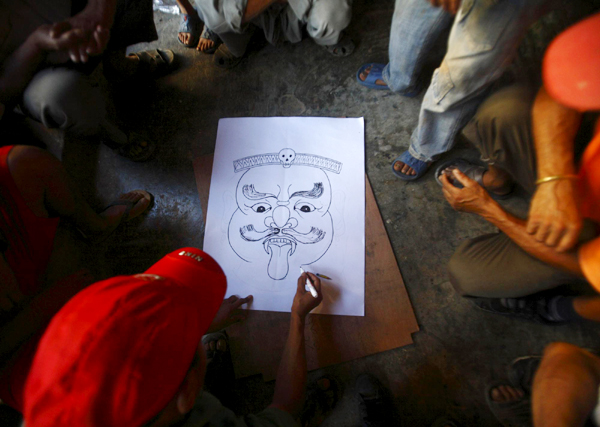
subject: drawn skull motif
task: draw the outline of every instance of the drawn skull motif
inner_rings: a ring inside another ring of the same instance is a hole
[[[279,151],[278,156],[280,162],[281,162],[284,168],[289,168],[295,160],[296,154],[294,150],[289,148],[286,148]]]
[[[329,209],[331,202],[331,184],[325,171],[312,166],[298,165],[284,171],[281,165],[269,165],[250,169],[243,174],[238,183],[236,191],[236,202],[238,207],[229,222],[228,237],[231,247],[239,257],[248,262],[263,264],[270,278],[277,280],[284,279],[292,267],[299,271],[299,266],[312,263],[324,255],[331,244],[333,237],[333,224]],[[291,149],[286,155],[296,155]]]

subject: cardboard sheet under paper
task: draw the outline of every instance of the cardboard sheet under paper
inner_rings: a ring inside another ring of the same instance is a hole
[[[242,118],[222,119],[219,123],[210,188],[205,236],[203,248],[220,263],[227,275],[228,295],[255,296],[250,309],[289,312],[296,289],[301,266],[308,271],[321,273],[334,279],[322,281],[324,288],[324,302],[314,313],[364,316],[365,237],[364,119],[278,117],[274,118]]]

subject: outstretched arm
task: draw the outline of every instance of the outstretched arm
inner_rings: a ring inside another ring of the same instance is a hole
[[[557,177],[550,181],[539,183],[532,200],[527,225],[527,232],[540,242],[554,248],[559,252],[564,252],[574,247],[577,242],[582,223],[579,207],[578,183],[575,177],[576,172],[574,160],[574,140],[581,121],[581,114],[558,103],[542,88],[537,95],[532,112],[533,131],[536,153],[538,179]]]
[[[63,22],[50,25],[42,25],[35,30],[18,49],[12,53],[0,67],[0,104],[10,106],[17,102],[23,91],[39,68],[44,63],[49,52],[63,52],[64,56],[61,61],[65,62],[69,60],[68,52],[78,46],[84,38],[83,30],[72,28],[68,22]],[[108,38],[108,30],[97,29],[93,35],[96,45],[103,44]]]
[[[457,169],[452,172],[455,177],[465,188],[459,189],[453,185],[445,174],[440,175],[443,186],[444,195],[452,207],[459,211],[474,213],[478,214],[497,227],[525,251],[544,262],[579,276],[583,276],[576,251],[561,252],[537,240],[535,236],[527,232],[527,222],[510,214],[492,199],[485,189]]]
[[[298,278],[297,289],[292,308],[290,330],[278,371],[275,388],[275,395],[271,406],[276,407],[296,416],[300,413],[304,402],[307,373],[304,328],[307,314],[321,303],[322,299],[320,279],[311,273],[304,273]],[[319,294],[318,298],[314,298],[310,292],[305,291],[305,284],[308,276]]]

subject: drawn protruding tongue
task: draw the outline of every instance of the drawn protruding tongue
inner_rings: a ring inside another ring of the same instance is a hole
[[[275,280],[280,280],[286,277],[289,270],[289,262],[288,258],[293,248],[291,242],[286,239],[272,239],[268,243],[268,251],[270,255],[270,258],[268,266],[268,273],[271,278]]]

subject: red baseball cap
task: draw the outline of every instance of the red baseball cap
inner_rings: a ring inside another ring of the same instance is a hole
[[[543,63],[543,75],[544,85],[548,93],[555,99],[565,106],[582,111],[600,110],[600,12],[572,26],[557,36],[551,43],[546,52]]]
[[[93,284],[76,295],[55,315],[40,341],[25,387],[25,421],[28,427],[51,426],[126,426],[130,427],[141,426],[159,413],[175,395],[182,383],[192,362],[202,336],[208,329],[223,300],[226,290],[226,278],[221,268],[209,255],[195,248],[184,248],[166,255],[143,274],[131,276],[119,276]]]

